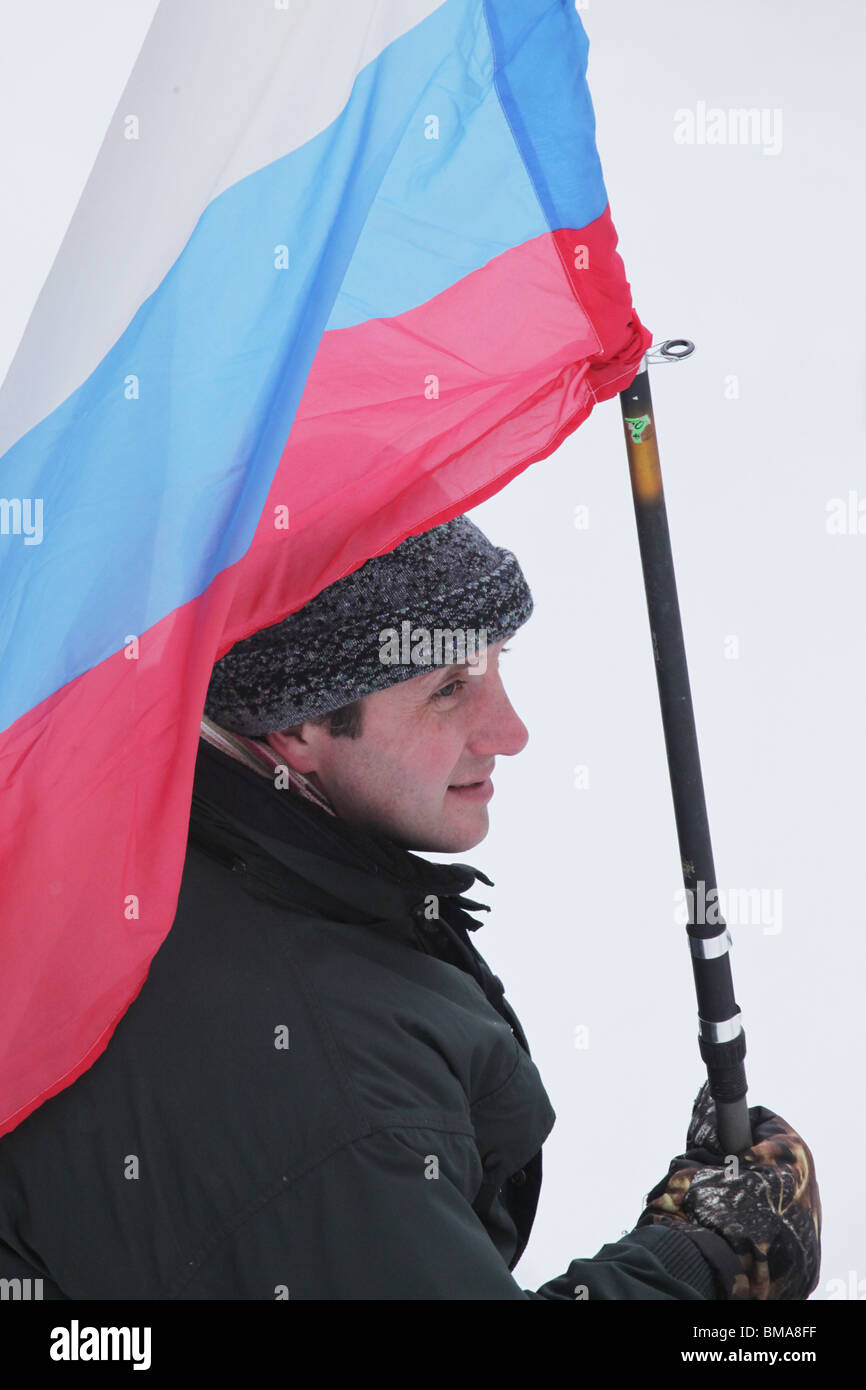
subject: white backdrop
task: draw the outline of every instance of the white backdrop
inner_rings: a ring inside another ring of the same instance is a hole
[[[578,7],[591,41],[589,75],[607,188],[635,303],[656,341],[685,335],[698,345],[689,362],[652,370],[656,419],[719,886],[742,894],[763,889],[766,915],[732,926],[734,981],[748,1036],[749,1103],[770,1105],[798,1128],[814,1151],[824,1207],[824,1258],[817,1298],[866,1296],[866,1215],[853,1179],[864,1144],[864,910],[859,881],[863,858],[866,494],[863,319],[863,112],[861,90],[866,14],[860,0],[735,0],[720,8],[676,0],[593,0]],[[471,514],[493,540],[518,554],[537,608],[502,663],[507,686],[531,739],[519,758],[498,760],[488,839],[461,857],[489,873],[497,886],[475,894],[493,906],[475,940],[520,1016],[559,1120],[545,1147],[545,1181],[533,1236],[515,1276],[532,1289],[633,1226],[648,1190],[683,1146],[692,1101],[703,1077],[686,934],[673,918],[679,862],[619,408],[609,401],[560,448]],[[157,0],[0,0],[0,380],[5,375],[151,20]],[[714,108],[727,112],[757,107],[765,123],[750,143],[699,141]],[[836,498],[855,519],[833,529]],[[588,526],[575,527],[576,507],[587,507]]]

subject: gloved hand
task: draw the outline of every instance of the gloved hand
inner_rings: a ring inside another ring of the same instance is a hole
[[[774,1300],[803,1300],[816,1288],[820,1269],[821,1203],[810,1149],[786,1121],[763,1106],[748,1109],[754,1144],[739,1158],[738,1173],[726,1164],[717,1135],[715,1106],[706,1081],[697,1096],[686,1139],[687,1151],[672,1160],[668,1174],[649,1193],[638,1227],[659,1223],[692,1231],[702,1228],[720,1235],[738,1255],[742,1268],[725,1291],[727,1299]]]

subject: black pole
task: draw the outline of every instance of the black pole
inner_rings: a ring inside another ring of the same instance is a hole
[[[719,1137],[724,1154],[740,1155],[752,1142],[746,1097],[745,1037],[734,995],[729,953],[731,938],[718,910],[718,895],[660,466],[649,379],[647,356],[630,386],[620,394],[643,573],[688,912],[687,928],[698,1004],[700,1053],[705,1063],[717,1112]],[[675,340],[662,346],[663,357],[687,356],[694,348],[684,340]],[[685,353],[672,351],[679,343],[688,349]]]

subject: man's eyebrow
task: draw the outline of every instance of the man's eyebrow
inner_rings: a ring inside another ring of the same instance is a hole
[[[438,665],[432,668],[430,672],[418,677],[418,680],[430,682],[437,676],[441,676],[446,673],[451,672],[458,672],[479,665],[477,661],[471,662],[465,659],[465,661],[448,665]],[[499,655],[510,650],[507,646],[503,646],[500,650]]]
[[[458,672],[464,669],[471,664],[467,662],[463,662],[450,665],[431,665],[431,669],[417,678],[421,681],[425,681],[429,684],[435,679],[451,672]]]

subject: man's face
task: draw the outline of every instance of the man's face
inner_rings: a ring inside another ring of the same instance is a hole
[[[292,768],[304,773],[325,792],[339,817],[384,835],[404,848],[445,852],[464,851],[477,845],[490,829],[487,804],[493,792],[490,776],[497,754],[514,755],[525,747],[529,734],[508,699],[497,667],[505,639],[487,647],[486,669],[468,664],[435,667],[362,699],[363,727],[359,738],[332,737],[326,727],[305,722],[296,731],[268,734],[267,740]]]

